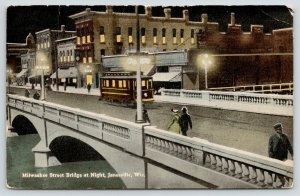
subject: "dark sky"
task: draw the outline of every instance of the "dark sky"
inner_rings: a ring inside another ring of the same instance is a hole
[[[250,31],[250,24],[259,24],[264,25],[264,32],[270,32],[274,29],[292,27],[293,25],[293,18],[288,8],[284,6],[200,6],[178,7],[173,6],[171,15],[174,17],[182,17],[182,9],[188,9],[190,14],[190,20],[195,21],[199,21],[202,13],[207,13],[209,22],[218,22],[220,25],[220,31],[227,31],[227,25],[230,20],[230,13],[235,11],[236,19],[236,23],[241,24],[243,31]],[[47,28],[54,29],[59,29],[61,24],[66,25],[66,30],[75,30],[74,21],[68,18],[68,16],[85,10],[86,7],[90,7],[93,11],[105,11],[105,6],[16,6],[7,8],[7,42],[25,42],[25,39],[29,32],[33,33]],[[134,12],[134,6],[114,6],[114,12]],[[152,7],[152,16],[164,16],[163,7]],[[140,7],[140,13],[144,13],[144,8]]]

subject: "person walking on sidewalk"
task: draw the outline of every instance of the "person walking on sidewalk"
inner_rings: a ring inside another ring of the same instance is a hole
[[[190,126],[190,129],[192,129],[192,124],[191,117],[188,113],[188,111],[187,107],[182,107],[182,115],[180,117],[180,123],[181,131],[182,135],[187,136],[187,132]]]
[[[178,113],[178,110],[174,109],[171,109],[172,113],[173,111],[173,116],[172,120],[168,126],[168,130],[171,132],[175,133],[180,134],[180,117]]]
[[[87,86],[88,92],[89,94],[91,89],[91,84],[89,82]]]

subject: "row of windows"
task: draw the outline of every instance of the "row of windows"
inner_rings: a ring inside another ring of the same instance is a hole
[[[115,32],[115,36],[116,42],[121,42],[122,38],[121,27],[116,27]],[[99,34],[100,43],[104,43],[105,41],[105,34],[104,27],[100,25]],[[141,28],[141,32],[140,30],[141,36],[141,43],[144,44],[146,43],[146,28]],[[128,41],[129,43],[133,43],[133,29],[132,27],[128,27]],[[157,44],[158,31],[157,28],[153,28],[153,34],[152,32],[153,38],[153,43],[156,44]],[[162,28],[161,31],[162,40],[162,44],[166,44],[166,28]],[[191,29],[190,34],[190,40],[191,44],[194,44],[195,42],[195,30],[193,29]],[[177,44],[177,29],[173,28],[175,29],[172,29],[173,40],[173,44]],[[184,29],[180,29],[180,43],[183,43],[184,41]]]
[[[42,43],[38,43],[37,45],[37,49],[51,48],[50,47],[50,41],[46,41]]]
[[[64,51],[60,51],[59,54],[59,62],[67,62],[74,61],[74,57],[73,52],[72,50],[67,50],[66,52]]]
[[[29,60],[23,59],[25,60],[21,60],[21,63],[23,68],[27,68],[34,67],[35,63],[35,60],[33,59],[27,59]]]
[[[105,87],[121,88],[125,88],[126,89],[128,85],[126,80],[103,80],[102,86]],[[151,90],[152,86],[152,80],[142,80],[142,87],[149,89],[150,88]],[[136,81],[134,81],[134,86],[136,86]]]

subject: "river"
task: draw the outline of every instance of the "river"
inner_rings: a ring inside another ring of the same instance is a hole
[[[114,169],[104,160],[90,161],[70,162],[57,166],[45,168],[38,168],[34,167],[34,155],[31,150],[40,140],[38,134],[30,134],[28,135],[24,135],[7,138],[7,182],[9,187],[17,189],[122,189],[126,188],[120,178],[104,178],[98,175],[98,176],[91,177],[91,173],[115,173]],[[90,177],[84,177],[84,175],[88,175]],[[35,175],[31,177],[30,175]]]

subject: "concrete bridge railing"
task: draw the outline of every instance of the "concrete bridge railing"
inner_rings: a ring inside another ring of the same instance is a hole
[[[170,133],[150,126],[151,127],[145,127],[145,139],[146,157],[152,159],[195,177],[199,178],[200,175],[212,183],[226,182],[228,184],[222,186],[235,187],[235,186],[239,187],[241,182],[237,183],[235,179],[240,179],[249,187],[283,187],[281,186],[291,187],[293,180],[293,165],[292,161],[288,161],[284,162],[248,152],[212,143],[206,140],[195,138],[190,138],[183,136]],[[196,172],[198,167],[202,168],[201,172]],[[175,165],[173,160],[177,160]],[[283,179],[281,183],[280,179]]]
[[[138,124],[114,118],[104,115],[83,111],[77,108],[72,108],[60,105],[14,95],[8,95],[9,114],[11,109],[35,116],[45,121],[54,122],[60,126],[64,126],[90,137],[96,138],[100,142],[105,142],[139,157],[161,164],[197,179],[205,179],[205,182],[215,185],[221,188],[236,188],[283,187],[291,187],[293,180],[293,161],[288,161],[284,162],[244,151],[216,144],[210,143],[209,141],[197,138],[191,138],[173,133],[150,126],[146,124]]]
[[[55,122],[59,124],[89,135],[101,140],[117,146],[129,152],[133,153],[137,155],[142,156],[143,152],[142,133],[142,128],[143,124],[138,124],[123,120],[115,118],[113,118],[103,114],[97,114],[81,110],[77,108],[72,108],[52,103],[41,101],[36,100],[29,98],[19,97],[21,96],[8,95],[8,103],[9,107],[16,108],[25,111],[34,115],[50,121]]]
[[[156,101],[168,102],[182,104],[186,104],[217,108],[229,110],[232,110],[265,114],[278,115],[289,116],[293,116],[293,96],[291,95],[264,94],[260,94],[241,92],[227,92],[205,91],[177,89],[161,89],[161,96],[155,96]]]

